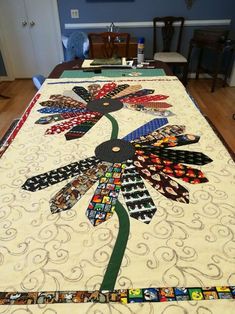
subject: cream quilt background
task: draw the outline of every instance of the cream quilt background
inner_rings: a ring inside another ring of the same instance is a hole
[[[47,80],[40,91],[41,96],[15,139],[0,160],[0,291],[43,291],[66,290],[95,290],[99,288],[115,242],[118,229],[118,221],[116,214],[106,222],[96,227],[92,226],[86,217],[85,212],[96,187],[89,190],[71,210],[57,214],[50,214],[49,199],[65,185],[66,181],[33,193],[20,188],[27,178],[94,155],[94,150],[97,145],[109,139],[111,134],[111,123],[104,117],[81,139],[66,141],[63,135],[43,135],[48,125],[34,125],[35,121],[42,116],[37,110],[41,107],[38,102],[49,99],[50,95],[67,93],[76,85],[86,87],[92,82],[96,82],[97,78],[85,81],[64,79]],[[167,199],[146,183],[157,208],[157,212],[148,226],[130,217],[130,234],[121,268],[115,285],[116,289],[155,287],[168,287],[235,286],[235,192],[235,172],[234,163],[223,145],[194,105],[180,82],[175,77],[165,77],[149,78],[119,78],[111,80],[117,83],[141,84],[143,88],[154,88],[156,94],[169,95],[167,102],[174,106],[170,109],[175,115],[168,118],[169,124],[186,125],[186,132],[201,136],[199,143],[183,146],[185,150],[199,151],[209,156],[213,162],[198,168],[202,170],[209,179],[208,183],[196,185],[181,183],[190,191],[190,204],[177,203]],[[0,306],[0,313],[107,313],[206,313],[234,313],[234,300],[212,300],[214,301],[153,303],[135,304],[73,304],[30,306]],[[119,122],[119,139],[145,123],[155,118],[153,115],[123,109],[110,114]],[[109,80],[100,78],[104,83]],[[125,205],[120,196],[120,201]]]

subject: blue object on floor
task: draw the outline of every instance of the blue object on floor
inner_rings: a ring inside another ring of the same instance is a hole
[[[39,90],[46,78],[42,75],[34,75],[32,79],[35,86],[38,90]]]
[[[67,44],[66,55],[66,61],[70,61],[75,59],[76,57],[82,59],[84,59],[88,57],[89,42],[87,34],[83,32],[79,31],[75,31],[69,36]]]

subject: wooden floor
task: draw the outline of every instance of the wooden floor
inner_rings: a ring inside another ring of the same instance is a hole
[[[4,99],[0,96],[0,139],[4,135],[14,119],[19,118],[23,113],[30,101],[33,97],[37,90],[34,86],[32,80],[26,79],[17,80],[10,82],[0,82],[0,95],[9,96],[9,99]]]
[[[224,88],[219,86],[219,83],[214,93],[210,93],[211,83],[211,79],[200,79],[198,80],[190,80],[188,86],[188,90],[198,104],[201,110],[211,121],[218,130],[232,151],[235,152],[235,121],[232,116],[235,112],[235,87],[228,87]],[[4,134],[14,119],[19,118],[34,95],[36,90],[31,80],[16,80],[12,82],[1,82],[0,87],[0,93],[10,97],[10,99],[2,99],[0,96],[0,139]]]

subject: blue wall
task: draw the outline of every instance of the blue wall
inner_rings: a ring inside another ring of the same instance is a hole
[[[131,1],[105,0],[58,0],[59,11],[61,23],[61,30],[63,35],[68,35],[74,30],[65,30],[64,25],[66,23],[96,23],[107,22],[107,26],[112,22],[134,22],[151,21],[156,16],[174,15],[175,16],[184,16],[186,20],[232,19],[232,24],[228,27],[231,31],[232,36],[235,37],[235,0],[195,0],[192,8],[188,10],[184,0],[135,0]],[[129,32],[134,37],[145,37],[146,42],[145,49],[145,55],[148,57],[152,57],[152,28],[133,28],[127,29],[123,28],[120,30]],[[189,41],[193,34],[195,27],[185,27],[183,37],[182,53],[187,56]],[[80,19],[70,19],[70,9],[79,9]],[[101,29],[84,29],[85,32],[100,31],[104,31]],[[219,26],[218,29],[223,29],[224,27]]]
[[[61,24],[70,23],[77,20],[75,19],[71,19],[69,10],[75,8],[79,9],[80,13],[80,17],[77,21],[83,23],[87,22],[89,23],[102,22],[121,21],[125,22],[136,21],[150,21],[154,16],[175,15],[183,16],[187,19],[231,19],[235,17],[235,4],[234,0],[196,0],[192,8],[188,10],[184,0],[144,0],[125,1],[111,0],[107,1],[97,0],[58,0],[59,9],[61,18]]]

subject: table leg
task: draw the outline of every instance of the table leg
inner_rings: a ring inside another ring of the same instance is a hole
[[[218,51],[217,54],[217,56],[215,62],[213,78],[211,90],[211,92],[214,92],[216,83],[217,77],[221,63],[222,57],[222,53]]]
[[[203,55],[203,48],[200,48],[200,50],[199,54],[197,67],[196,72],[196,79],[200,78],[199,77],[199,75],[201,64],[201,63]]]
[[[232,66],[233,57],[234,51],[233,47],[231,50],[230,48],[230,55],[228,59],[230,60],[227,62],[224,75],[223,86],[224,87],[226,86],[228,75],[230,67],[231,66]]]

